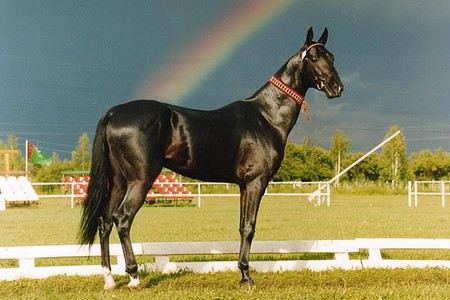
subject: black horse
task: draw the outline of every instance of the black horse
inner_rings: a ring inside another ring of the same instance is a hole
[[[334,67],[334,57],[325,47],[328,35],[327,28],[317,42],[313,42],[313,29],[309,28],[305,43],[298,52],[289,59],[273,77],[250,98],[235,102],[214,111],[203,111],[190,109],[150,100],[138,100],[116,106],[110,109],[98,123],[93,147],[91,176],[86,200],[83,205],[80,229],[80,243],[92,245],[98,229],[100,238],[102,259],[101,263],[104,270],[105,289],[113,288],[115,284],[110,271],[109,238],[114,223],[117,228],[126,263],[126,271],[130,276],[129,288],[139,285],[138,268],[131,244],[130,230],[134,217],[142,205],[147,193],[164,166],[182,175],[201,180],[234,183],[240,186],[240,226],[241,243],[238,266],[242,275],[241,284],[253,284],[249,271],[249,252],[254,235],[257,215],[260,202],[269,181],[279,168],[284,155],[284,149],[289,133],[294,126],[301,110],[305,94],[310,87],[323,91],[329,98],[340,97],[343,91],[343,85]]]

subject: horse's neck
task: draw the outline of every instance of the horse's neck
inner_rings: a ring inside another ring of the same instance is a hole
[[[267,83],[252,97],[260,109],[261,113],[272,126],[279,132],[284,143],[287,141],[288,135],[294,126],[299,115],[300,108],[296,102],[270,83]],[[307,92],[304,88],[295,86],[292,77],[285,72],[280,72],[276,74],[287,84],[298,91],[301,91],[303,95]]]

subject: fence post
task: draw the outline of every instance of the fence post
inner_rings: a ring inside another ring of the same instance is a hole
[[[71,185],[71,208],[74,208],[74,183],[72,180]]]
[[[418,193],[417,188],[417,181],[415,181],[414,184],[414,203],[416,208],[418,205],[418,198],[417,191]]]
[[[161,272],[165,272],[164,271],[166,267],[169,263],[170,261],[169,256],[155,256],[155,261],[154,265],[156,270]]]
[[[125,270],[126,266],[126,263],[125,258],[123,254],[121,254],[116,256],[116,261],[118,268],[118,269],[123,270]]]
[[[372,262],[378,262],[382,260],[383,259],[381,253],[380,249],[378,248],[370,248],[368,249],[369,255],[368,260]]]
[[[322,204],[322,184],[320,181],[318,184],[317,204],[319,206],[323,205]]]
[[[326,195],[327,199],[327,206],[330,206],[331,200],[331,194],[330,185],[331,184],[327,183],[327,197]]]
[[[408,191],[408,206],[410,207],[412,206],[411,197],[411,181],[408,181],[407,189]]]
[[[198,197],[197,202],[197,207],[200,208],[201,208],[201,185],[199,182],[197,185],[197,193]]]
[[[443,209],[445,206],[445,185],[444,181],[441,181],[441,205]]]
[[[19,261],[19,267],[21,275],[28,275],[28,276],[32,275],[33,272],[35,268],[35,259],[33,258],[20,258]]]

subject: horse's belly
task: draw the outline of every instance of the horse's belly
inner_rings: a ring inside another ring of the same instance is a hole
[[[235,180],[234,159],[230,159],[229,155],[225,155],[222,151],[217,152],[212,145],[208,146],[201,151],[194,149],[184,144],[170,145],[165,153],[165,161],[164,166],[182,175],[196,179],[208,181],[234,182]]]
[[[178,142],[174,143],[171,143],[167,148],[164,154],[164,157],[165,161],[172,165],[174,165],[182,167],[189,167],[191,164],[192,159],[189,146],[186,142]]]

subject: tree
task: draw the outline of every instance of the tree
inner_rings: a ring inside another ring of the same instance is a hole
[[[87,133],[83,133],[79,138],[77,147],[76,148],[72,153],[72,160],[74,167],[75,168],[79,170],[89,170],[90,166],[90,142],[89,137]]]
[[[31,173],[34,182],[60,182],[62,177],[62,172],[68,170],[73,169],[73,165],[72,161],[68,160],[61,161],[58,156],[54,152],[52,160],[52,164],[45,166],[39,166],[37,165],[32,168]],[[39,191],[47,193],[59,192],[59,193],[63,192],[63,187],[61,186],[50,185],[48,186],[37,187]]]
[[[413,176],[416,180],[439,180],[448,179],[450,172],[450,154],[442,149],[439,149],[434,152],[430,150],[426,149],[421,151],[417,153],[412,153],[410,160],[410,171]]]
[[[295,180],[310,181],[318,181],[328,179],[332,176],[332,163],[329,152],[322,148],[317,146],[313,146],[306,144],[299,145],[297,144],[288,143],[285,149],[285,156],[280,168],[276,175],[274,176],[274,180],[279,181],[291,181]]]
[[[0,138],[0,150],[11,150],[15,153],[8,153],[9,169],[12,170],[19,171],[24,170],[25,162],[22,154],[19,148],[18,143],[18,137],[13,134],[9,134],[7,138],[6,144]],[[0,170],[5,170],[6,168],[5,156],[2,154],[0,157]]]
[[[296,161],[296,157],[300,156],[299,152],[298,145],[292,143],[288,143],[285,148],[284,154],[284,158],[278,171],[275,175],[274,178],[275,181],[288,181],[295,180],[298,175],[298,170],[299,166]]]
[[[343,158],[347,153],[349,148],[349,144],[348,139],[340,130],[336,130],[332,138],[331,143],[330,150],[333,160],[334,158],[335,171],[335,175],[339,174],[341,170],[341,162]],[[337,178],[335,182],[336,187],[339,183],[339,178]]]
[[[380,176],[380,167],[379,156],[377,153],[373,153],[365,159],[355,166],[348,171],[347,175],[348,181],[366,181],[375,182],[379,180]],[[346,158],[345,163],[349,165],[364,155],[366,153],[360,152],[355,153],[350,153]]]
[[[399,181],[406,179],[408,174],[408,157],[407,155],[405,137],[402,131],[400,134],[390,141],[390,142],[383,146],[380,156],[381,174],[382,179],[386,181],[390,181],[393,188],[397,188]],[[401,129],[397,125],[392,127],[386,132],[385,139],[392,135],[397,131]]]

